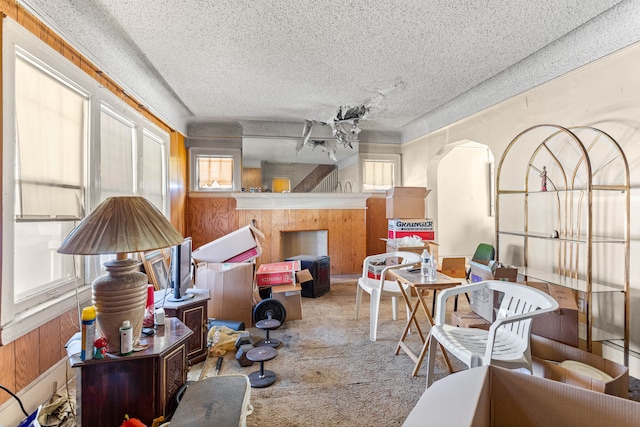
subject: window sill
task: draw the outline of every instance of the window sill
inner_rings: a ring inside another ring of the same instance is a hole
[[[0,334],[0,344],[5,345],[32,331],[70,310],[91,300],[91,285],[85,285],[77,289],[78,301],[76,299],[76,291],[74,290],[66,293],[57,298],[53,299],[15,315],[13,319],[2,327]]]

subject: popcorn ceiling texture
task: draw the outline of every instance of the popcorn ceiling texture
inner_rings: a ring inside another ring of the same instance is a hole
[[[507,2],[495,0],[453,2],[445,0],[366,1],[308,0],[289,2],[274,0],[174,1],[95,0],[91,2],[24,0],[26,5],[131,92],[181,130],[194,120],[247,120],[301,122],[305,119],[327,120],[340,105],[361,105],[382,91],[402,81],[403,86],[389,93],[361,127],[404,130],[406,140],[465,116],[636,41],[640,39],[637,18],[640,7],[638,0],[529,1],[517,0]]]

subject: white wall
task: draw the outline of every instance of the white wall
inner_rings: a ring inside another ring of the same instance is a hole
[[[640,347],[640,263],[632,261],[640,258],[640,152],[640,61],[640,42],[592,63],[447,126],[404,144],[402,148],[403,168],[403,186],[426,186],[433,191],[428,197],[440,200],[439,188],[434,188],[426,167],[445,145],[462,140],[471,140],[488,146],[496,159],[496,166],[508,143],[520,132],[531,126],[543,123],[551,123],[567,127],[576,126],[593,126],[607,132],[618,141],[628,159],[631,175],[631,263],[630,272],[632,293],[631,324],[631,348],[637,351]],[[438,236],[447,236],[449,231],[439,228],[447,224],[436,223]],[[494,229],[486,231],[486,239],[491,242],[495,240]],[[460,200],[460,209],[466,208],[464,202]],[[440,245],[445,244],[440,237]]]

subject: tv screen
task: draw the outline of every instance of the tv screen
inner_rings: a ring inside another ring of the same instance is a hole
[[[167,300],[172,301],[182,301],[194,297],[193,293],[186,292],[192,286],[192,270],[191,265],[192,242],[189,236],[180,244],[172,247],[171,262],[171,279],[172,293]]]

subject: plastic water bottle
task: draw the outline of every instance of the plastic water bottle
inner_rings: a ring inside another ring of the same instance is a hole
[[[431,261],[431,256],[428,251],[427,249],[424,249],[421,255],[421,275],[427,277],[428,277],[429,273],[429,268]]]
[[[435,260],[433,256],[431,254],[428,270],[427,280],[433,282],[437,281],[437,268]]]

